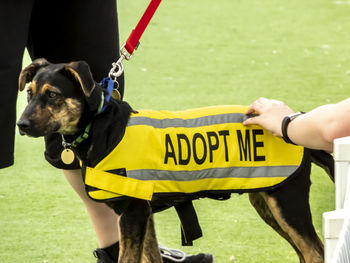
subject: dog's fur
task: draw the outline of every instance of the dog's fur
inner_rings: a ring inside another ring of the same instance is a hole
[[[87,165],[89,165],[106,154],[109,147],[122,135],[132,109],[126,102],[112,99],[103,113],[97,115],[97,110],[101,100],[102,87],[94,81],[88,66],[85,62],[74,62],[67,64],[51,64],[44,59],[38,59],[22,71],[19,81],[20,91],[25,88],[26,83],[31,82],[28,91],[28,104],[17,124],[22,134],[37,137],[55,133],[63,134],[68,141],[73,140],[82,133],[88,123],[92,121],[92,127],[88,139],[82,142],[75,150],[80,159]],[[332,178],[333,174],[333,160],[331,156],[323,152],[306,149],[307,161],[301,170],[300,174],[276,189],[264,192],[249,193],[250,202],[264,221],[290,243],[295,250],[301,262],[306,263],[323,262],[323,245],[316,233],[312,221],[309,204],[310,174],[311,159],[325,168]],[[120,248],[119,263],[153,262],[152,263],[162,262],[157,244],[152,215],[152,205],[145,201],[131,198],[123,203],[108,203],[116,212],[121,214],[119,223],[120,231]],[[120,213],[120,206],[125,208]]]

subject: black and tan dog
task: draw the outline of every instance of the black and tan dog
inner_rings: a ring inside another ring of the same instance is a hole
[[[43,59],[38,59],[22,71],[19,81],[20,91],[25,88],[26,83],[32,82],[28,89],[28,104],[17,124],[22,134],[37,137],[55,133],[61,133],[67,142],[72,142],[90,126],[87,137],[73,149],[84,164],[90,166],[110,152],[111,147],[122,139],[131,114],[133,110],[128,103],[113,99],[104,103],[104,110],[101,114],[101,97],[107,92],[100,85],[94,81],[88,66],[85,62],[72,62],[68,64],[52,64]],[[264,191],[253,191],[249,193],[250,201],[264,221],[290,243],[297,253],[301,263],[323,262],[323,246],[313,226],[309,204],[310,174],[311,160],[324,168],[332,178],[333,174],[333,160],[331,156],[323,152],[304,149],[305,160],[297,175],[279,187]],[[162,203],[162,198],[149,201],[133,198],[128,198],[122,201],[107,202],[117,213],[121,214],[119,225],[121,233],[119,263],[150,262],[154,263],[162,262],[159,251],[153,223],[152,208]],[[133,158],[132,152],[128,158]],[[170,205],[166,199],[166,206]],[[223,137],[226,141],[225,133]],[[215,148],[215,144],[211,145]]]

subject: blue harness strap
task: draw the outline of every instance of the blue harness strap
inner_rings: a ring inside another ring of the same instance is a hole
[[[105,77],[100,83],[100,84],[102,87],[106,87],[107,85],[107,93],[104,98],[105,102],[109,102],[111,98],[112,93],[114,88],[114,81],[109,77]],[[106,105],[105,104],[100,112],[100,113],[104,111],[106,107]]]

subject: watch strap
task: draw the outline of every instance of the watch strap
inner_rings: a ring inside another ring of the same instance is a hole
[[[298,113],[294,113],[285,117],[284,118],[282,122],[281,131],[282,129],[282,137],[284,141],[288,143],[296,145],[295,144],[295,143],[291,141],[292,140],[288,137],[287,130],[288,126],[290,122],[299,116],[305,113],[306,112],[296,112]]]

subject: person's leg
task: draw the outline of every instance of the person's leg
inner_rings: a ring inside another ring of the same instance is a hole
[[[30,36],[28,44],[28,50],[33,60],[34,58],[45,57],[49,62],[56,63],[84,60],[89,64],[95,79],[98,81],[107,76],[113,62],[119,58],[119,46],[116,1],[112,0],[97,1],[93,0],[54,0],[50,1],[42,0],[37,0],[33,12],[30,29]],[[81,198],[85,206],[90,217],[95,230],[99,246],[102,248],[115,244],[118,240],[117,215],[108,207],[104,204],[95,202],[88,198],[85,192],[81,171],[74,169],[79,169],[79,165],[77,161],[71,165],[67,166],[63,164],[60,158],[60,154],[63,150],[61,138],[58,134],[45,137],[46,146],[45,157],[52,165],[58,168],[65,169],[64,173],[68,181]],[[119,79],[120,85],[120,91],[123,95],[123,76]]]
[[[30,17],[33,1],[22,1],[2,0],[0,3],[0,34],[1,38],[0,45],[0,126],[0,169],[13,165],[14,159],[14,143],[15,133],[16,111],[16,105],[18,86],[18,77],[22,64],[22,58],[28,35],[28,30]]]
[[[94,227],[99,245],[99,247],[104,248],[116,243],[117,239],[119,236],[117,224],[118,217],[113,210],[103,203],[98,203],[94,201],[88,197],[85,191],[84,184],[82,179],[81,170],[63,170],[65,176],[67,180],[80,197],[83,202],[90,217],[92,223]]]

